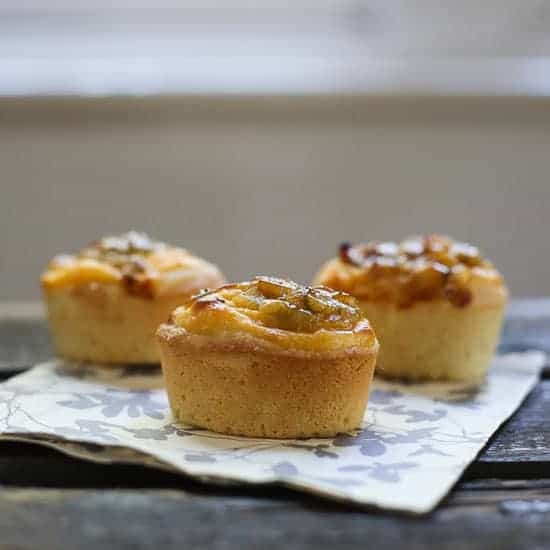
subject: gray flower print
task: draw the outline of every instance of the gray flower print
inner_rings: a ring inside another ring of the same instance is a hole
[[[396,483],[400,481],[400,472],[418,467],[418,463],[414,462],[405,462],[385,464],[376,462],[371,465],[365,465],[361,464],[344,466],[338,469],[341,472],[349,473],[350,472],[365,472],[368,477],[387,483]]]
[[[160,420],[166,417],[164,413],[166,405],[154,401],[152,392],[148,390],[144,391],[136,391],[130,392],[109,388],[103,393],[96,392],[75,394],[75,399],[70,400],[58,401],[57,404],[64,407],[83,410],[101,407],[102,415],[108,418],[114,418],[126,412],[129,417],[134,418],[144,415],[150,418]]]
[[[394,390],[384,390],[377,388],[371,390],[369,397],[369,403],[382,405],[389,404],[393,401],[392,400],[403,395],[401,392]]]
[[[55,427],[54,432],[63,437],[68,438],[74,437],[79,438],[86,437],[93,440],[97,440],[108,443],[118,443],[119,439],[111,433],[112,424],[99,421],[87,420],[82,419],[74,421],[77,427]]]
[[[414,423],[426,421],[436,422],[447,415],[447,411],[443,409],[434,409],[432,413],[419,410],[408,409],[403,405],[392,405],[392,406],[383,408],[382,411],[390,414],[407,416],[406,423]]]

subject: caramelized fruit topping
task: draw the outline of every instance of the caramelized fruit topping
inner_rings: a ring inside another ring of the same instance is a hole
[[[293,332],[312,333],[322,329],[348,331],[354,329],[358,322],[364,319],[360,307],[354,298],[346,293],[323,287],[307,287],[285,280],[271,277],[261,276],[249,282],[226,285],[214,291],[206,291],[194,297],[191,302],[191,306],[196,313],[213,303],[215,308],[220,302],[233,308],[266,327],[281,329]]]
[[[163,243],[154,241],[145,234],[132,231],[125,234],[114,236],[108,236],[94,242],[91,246],[84,249],[76,256],[81,259],[86,258],[106,263],[119,270],[122,275],[122,280],[128,293],[144,297],[151,297],[153,293],[151,282],[154,273],[149,267],[146,260],[151,253],[166,247]]]
[[[447,237],[436,235],[426,235],[407,239],[400,243],[381,242],[353,245],[345,243],[340,246],[339,253],[340,261],[354,268],[359,268],[363,274],[362,288],[365,292],[367,299],[377,299],[397,295],[397,301],[401,307],[406,307],[418,300],[427,300],[443,297],[456,307],[464,307],[471,302],[472,296],[468,286],[473,268],[493,268],[489,261],[484,260],[477,248],[466,243],[456,242]]]

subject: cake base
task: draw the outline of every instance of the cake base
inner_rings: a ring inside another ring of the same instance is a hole
[[[181,422],[223,433],[253,437],[282,438],[328,437],[360,427],[364,415],[374,371],[377,346],[370,350],[352,350],[336,354],[293,351],[255,345],[249,341],[224,342],[210,337],[191,335],[182,329],[164,325],[158,331],[166,387],[173,414]]]
[[[117,285],[93,283],[74,287],[65,287],[45,290],[44,294],[52,337],[56,351],[61,357],[72,360],[119,364],[160,363],[160,359],[155,334],[159,325],[167,320],[173,310],[187,300],[186,296],[170,296],[148,299],[129,295],[124,289]]]
[[[374,329],[380,344],[376,374],[386,378],[414,381],[449,381],[477,383],[483,380],[492,360],[498,343],[505,305],[477,305],[473,304],[463,308],[456,307],[445,301],[429,302],[418,302],[406,309],[399,308],[392,304],[373,302],[360,301],[361,307]]]

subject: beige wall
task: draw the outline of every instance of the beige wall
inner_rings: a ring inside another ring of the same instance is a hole
[[[0,188],[0,300],[24,300],[38,297],[37,276],[49,257],[58,252],[71,250],[106,232],[137,228],[182,245],[218,262],[232,280],[260,273],[276,273],[308,282],[320,262],[333,255],[340,240],[397,238],[413,231],[443,231],[478,243],[507,275],[514,295],[550,295],[550,252],[547,220],[550,206],[550,102],[529,100],[385,100],[381,99],[239,100],[173,99],[138,100],[0,101]]]

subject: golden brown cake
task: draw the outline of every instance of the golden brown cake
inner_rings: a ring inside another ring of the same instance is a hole
[[[173,413],[179,421],[224,433],[256,437],[293,438],[330,436],[359,427],[363,418],[373,374],[378,346],[375,335],[352,296],[328,289],[304,287],[293,282],[259,276],[254,281],[228,285],[198,295],[186,305],[175,310],[170,322],[159,327],[158,336],[167,391]]]
[[[141,233],[131,232],[123,235],[102,238],[75,255],[56,256],[41,277],[41,282],[55,348],[60,356],[75,360],[85,360],[106,363],[159,363],[155,333],[160,323],[166,321],[172,311],[201,289],[222,284],[224,279],[217,267],[181,249],[153,240]]]
[[[409,238],[400,243],[382,242],[355,245],[343,244],[337,257],[323,266],[315,278],[315,283],[348,292],[356,297],[376,332],[381,348],[378,359],[377,373],[386,377],[416,381],[433,380],[479,382],[486,374],[497,345],[508,294],[503,278],[490,262],[484,259],[476,247],[436,234]]]

